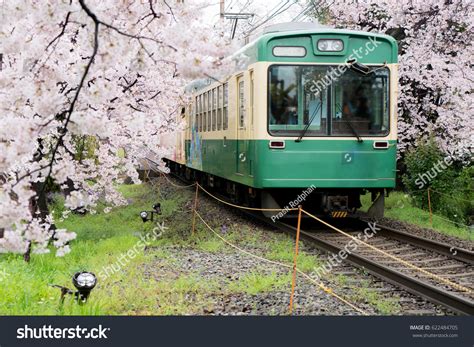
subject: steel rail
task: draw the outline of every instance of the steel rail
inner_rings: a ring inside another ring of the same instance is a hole
[[[385,281],[402,288],[408,292],[426,299],[427,300],[441,305],[451,310],[456,313],[464,315],[474,315],[474,302],[463,296],[450,292],[430,283],[421,280],[403,273],[381,263],[372,260],[359,254],[346,252],[347,256],[345,260],[352,265],[364,269],[371,274]],[[318,237],[317,233],[300,230],[301,237],[309,241],[319,249],[336,254],[344,250],[343,248],[331,242]],[[268,225],[273,226],[280,230],[294,235],[296,231],[296,227],[280,222],[272,222],[266,217],[246,211],[241,211],[246,214],[258,219]],[[452,257],[452,253],[448,251],[448,255]],[[427,243],[423,244],[427,247]]]
[[[453,259],[467,263],[474,266],[474,252],[447,244],[417,236],[412,235],[408,233],[389,227],[379,224],[376,225],[383,230],[376,232],[379,234],[386,237],[406,242],[431,251],[444,255],[448,256]]]

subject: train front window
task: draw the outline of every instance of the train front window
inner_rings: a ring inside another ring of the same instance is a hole
[[[332,129],[331,134],[335,135],[348,136],[355,134],[373,136],[387,135],[389,127],[389,113],[388,94],[389,90],[388,81],[388,69],[380,69],[366,75],[361,74],[348,69],[334,84],[333,91],[334,109],[332,123]]]
[[[365,75],[353,71],[343,66],[298,66],[285,65],[269,67],[269,130],[271,135],[282,136],[299,136],[305,129],[305,136],[384,136],[388,134],[389,128],[389,72],[388,68],[376,69]]]

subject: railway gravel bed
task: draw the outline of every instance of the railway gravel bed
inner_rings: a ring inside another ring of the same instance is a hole
[[[229,283],[238,281],[247,274],[255,272],[262,274],[275,274],[283,275],[288,274],[287,270],[280,267],[268,264],[232,250],[227,250],[221,253],[211,253],[185,247],[168,247],[164,249],[169,256],[173,260],[169,262],[157,257],[150,267],[146,269],[147,276],[152,276],[157,280],[162,280],[169,277],[176,279],[183,275],[196,277],[206,281],[218,283],[217,291],[207,298],[210,303],[201,313],[205,314],[228,315],[283,315],[288,313],[290,284],[276,290],[254,294],[229,292],[226,287]],[[390,314],[405,315],[440,315],[453,314],[442,307],[435,305],[399,289],[349,265],[342,264],[334,268],[332,275],[324,280],[325,284],[339,294],[352,300],[360,308],[372,315],[377,315],[386,313],[362,296],[377,293],[381,306],[384,299],[397,303],[398,307]],[[357,312],[321,290],[314,285],[300,278],[295,293],[295,315],[357,315]],[[328,255],[323,254],[318,250],[304,245],[301,250],[324,261]],[[265,250],[259,248],[250,249],[246,247],[249,251],[258,253]],[[155,249],[149,248],[147,252],[153,253]],[[365,288],[361,295],[361,287]]]

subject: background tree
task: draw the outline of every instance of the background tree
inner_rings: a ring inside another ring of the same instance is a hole
[[[472,162],[472,136],[474,132],[473,105],[474,78],[472,57],[474,56],[474,3],[470,0],[433,0],[419,1],[405,0],[381,1],[369,0],[325,1],[313,1],[316,15],[325,22],[338,27],[348,28],[392,35],[399,42],[400,84],[399,101],[399,149],[401,156],[410,147],[415,145],[417,138],[432,133],[443,152],[452,156],[465,164]]]
[[[76,236],[73,232],[52,229],[53,221],[46,205],[46,192],[49,185],[55,185],[66,192],[66,206],[71,210],[94,211],[100,198],[110,206],[125,204],[125,200],[115,188],[127,176],[138,182],[136,170],[137,160],[149,149],[160,159],[167,151],[160,144],[160,136],[176,128],[175,114],[184,101],[181,95],[185,79],[203,74],[210,75],[226,66],[223,59],[229,48],[217,26],[211,30],[201,18],[201,7],[172,0],[150,1],[19,0],[4,2],[1,8],[2,16],[0,27],[0,51],[3,55],[3,68],[0,73],[0,228],[3,236],[0,240],[0,252],[23,252],[27,261],[31,252],[48,252],[51,241],[58,248],[57,255],[63,255],[69,251],[68,242]],[[89,146],[91,141],[95,144],[91,153]],[[90,154],[83,155],[87,147]],[[127,155],[117,155],[123,150]]]

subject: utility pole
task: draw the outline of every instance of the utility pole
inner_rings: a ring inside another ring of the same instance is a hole
[[[250,13],[226,13],[225,10],[225,0],[220,0],[220,18],[221,20],[228,19],[232,19],[231,38],[234,39],[237,27],[238,21],[241,19],[247,20],[252,17],[256,14]]]
[[[220,0],[220,18],[223,19],[224,19],[225,9],[225,0]]]
[[[239,20],[244,19],[242,20],[247,20],[255,16],[255,14],[251,13],[223,13],[224,18],[233,20],[232,25],[231,34],[231,38],[234,39],[238,22]]]

